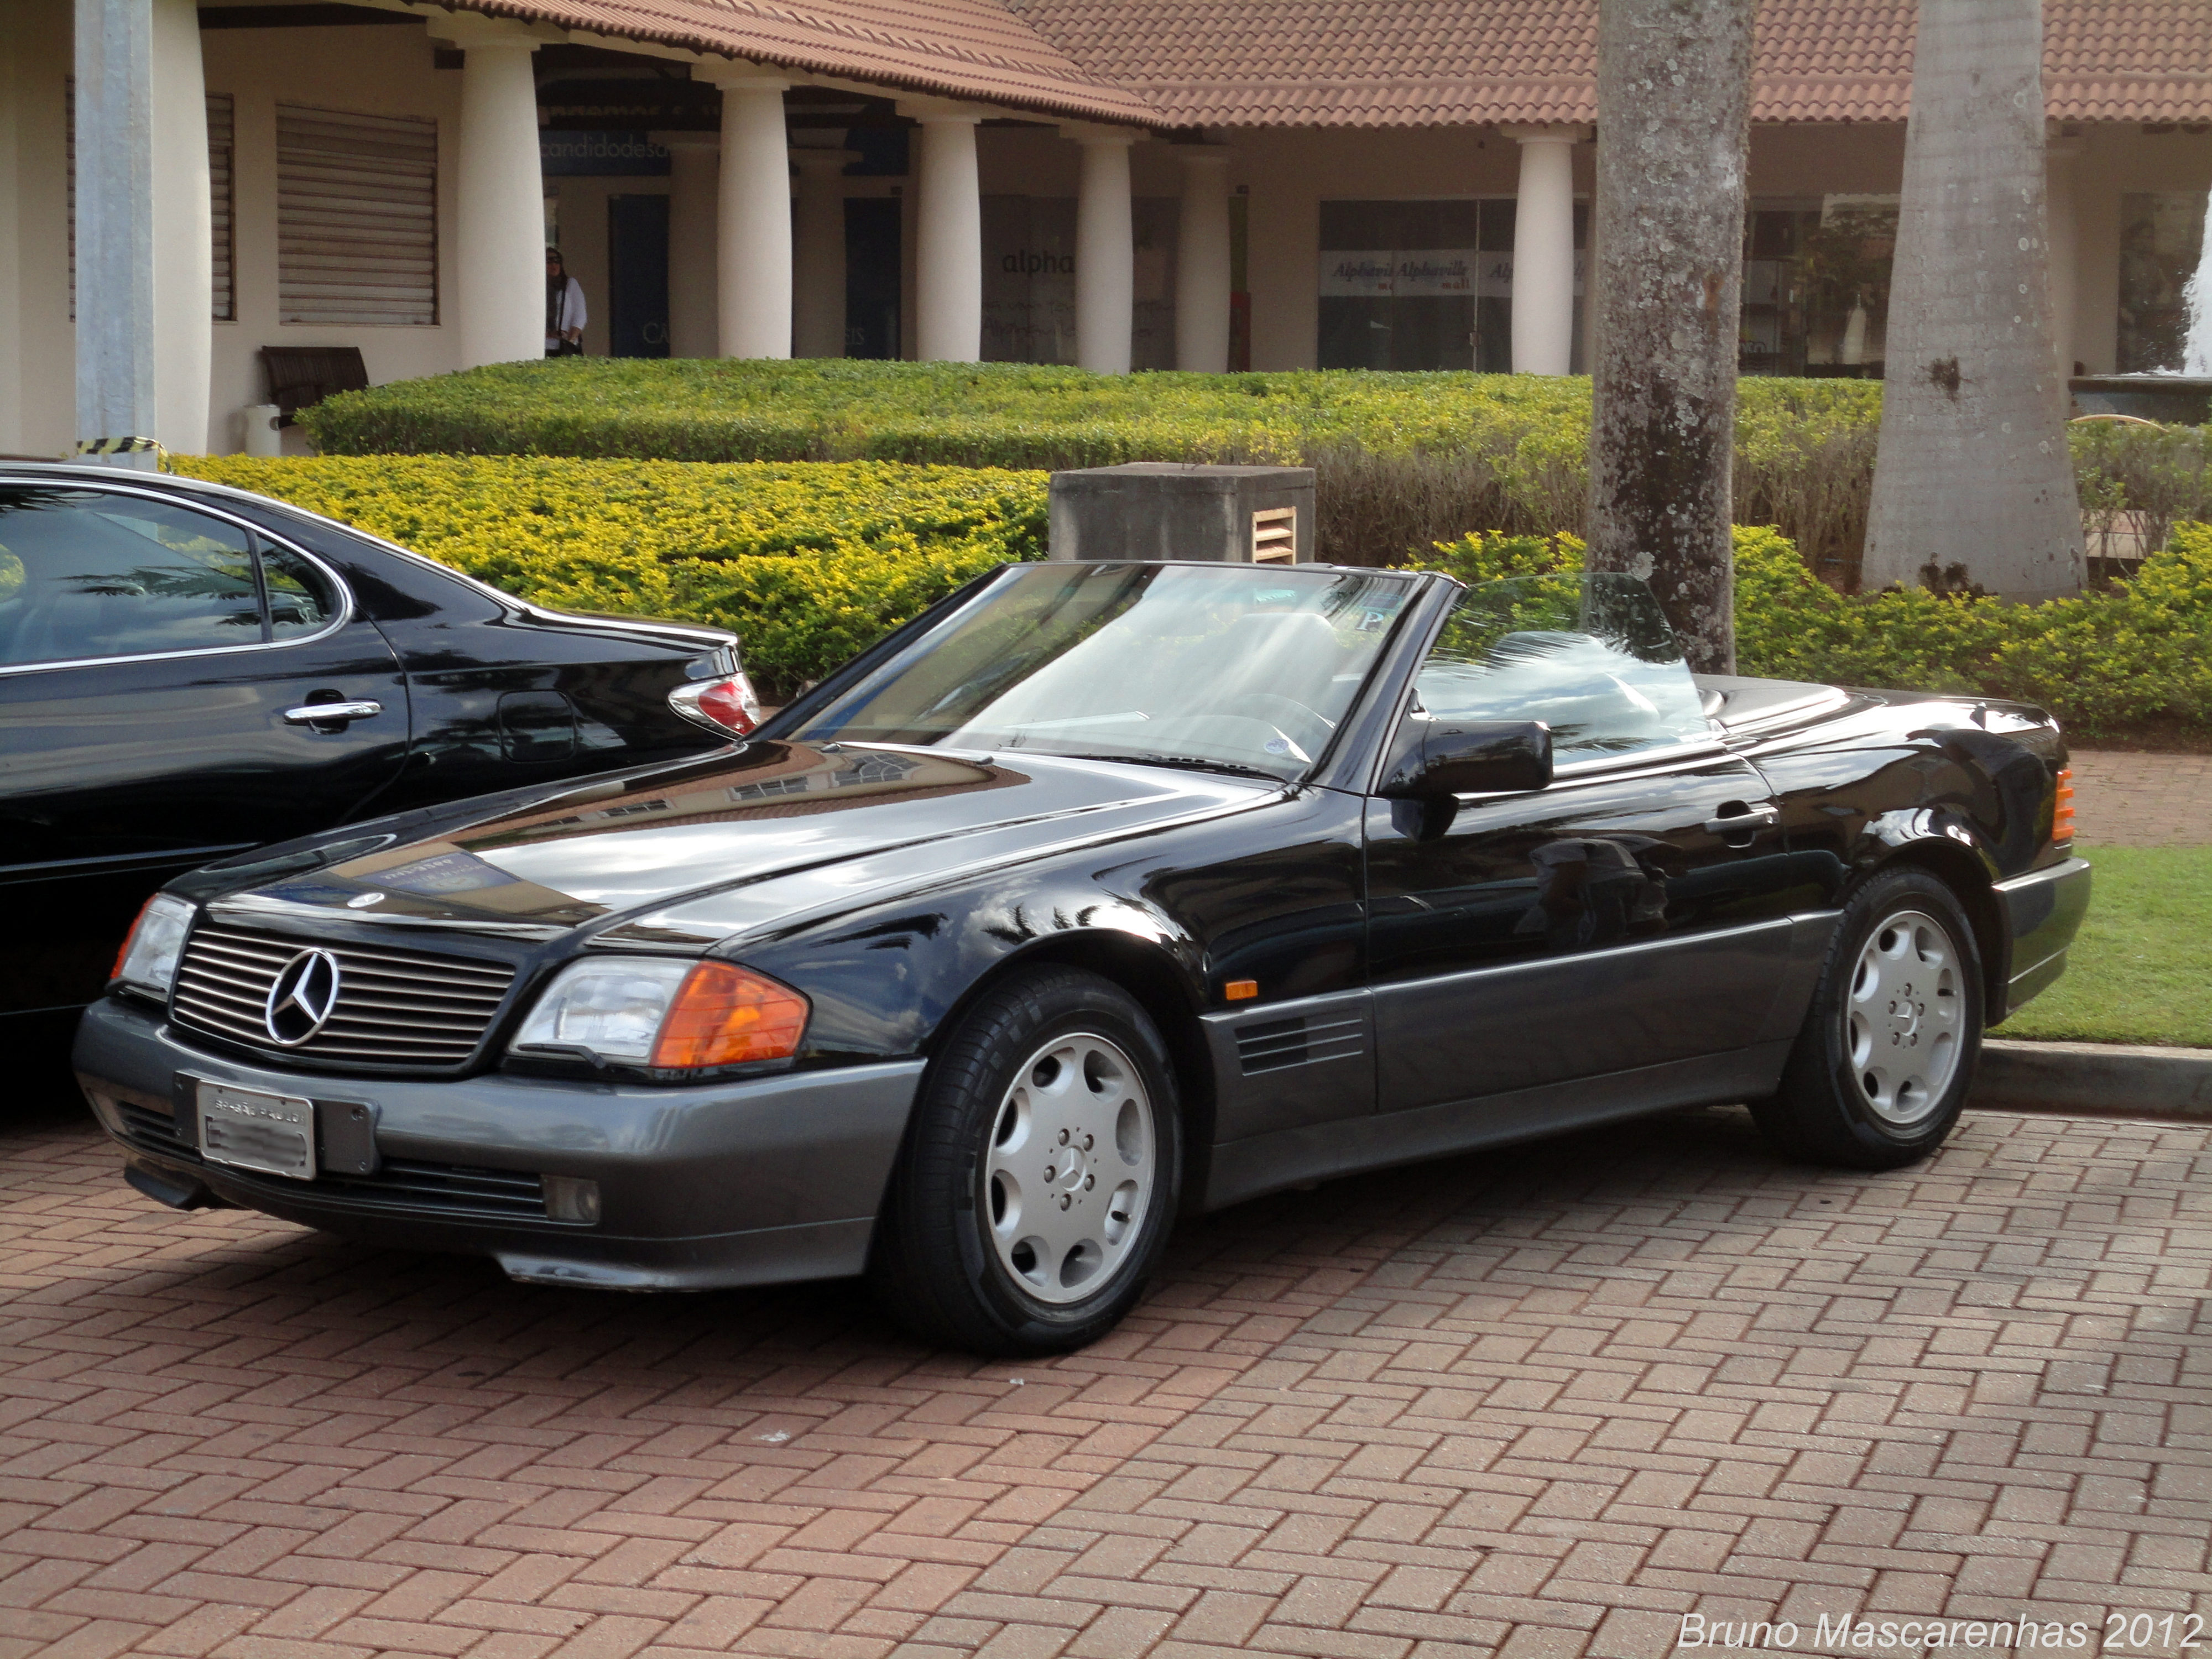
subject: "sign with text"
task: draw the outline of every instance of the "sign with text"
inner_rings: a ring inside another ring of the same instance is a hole
[[[573,131],[542,130],[539,134],[541,171],[546,176],[666,176],[671,173],[670,152],[641,131]]]

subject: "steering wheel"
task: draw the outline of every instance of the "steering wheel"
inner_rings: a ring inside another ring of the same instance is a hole
[[[1318,755],[1334,732],[1334,724],[1307,705],[1285,696],[1262,691],[1248,691],[1233,699],[1224,712],[1265,720],[1273,725],[1309,754]]]

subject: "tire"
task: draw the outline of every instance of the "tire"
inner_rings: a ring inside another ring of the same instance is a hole
[[[1133,998],[1103,977],[1076,969],[1048,968],[1019,974],[994,989],[963,1017],[926,1074],[875,1236],[868,1275],[886,1312],[927,1341],[993,1354],[1044,1354],[1082,1346],[1109,1331],[1139,1298],[1176,1214],[1183,1152],[1173,1065],[1156,1026]]]
[[[1876,874],[1847,902],[1777,1095],[1752,1107],[1759,1128],[1775,1148],[1795,1158],[1842,1167],[1881,1170],[1904,1166],[1929,1155],[1952,1132],[1972,1084],[1984,1028],[1984,970],[1972,927],[1952,889],[1929,872],[1908,866]]]

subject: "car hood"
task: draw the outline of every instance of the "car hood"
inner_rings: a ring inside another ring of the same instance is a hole
[[[758,742],[684,766],[599,781],[428,839],[394,846],[233,896],[224,908],[321,913],[355,921],[544,936],[583,927],[614,944],[705,945],[750,930],[936,880],[970,869],[1260,803],[1287,786],[1222,775],[1028,754],[997,758],[920,748]]]

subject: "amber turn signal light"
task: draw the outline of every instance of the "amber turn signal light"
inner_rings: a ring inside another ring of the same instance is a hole
[[[2057,775],[2052,836],[2053,843],[2070,842],[2075,833],[2075,789],[2070,769],[2062,769]]]
[[[1255,999],[1260,993],[1256,980],[1243,979],[1227,981],[1223,988],[1224,998],[1229,1000],[1241,1000]]]
[[[154,896],[149,896],[143,904],[125,935],[108,976],[110,982],[120,978],[132,946],[155,900]]]
[[[805,996],[775,981],[726,963],[703,961],[689,973],[662,1021],[650,1063],[656,1068],[693,1069],[788,1057],[797,1050],[811,1010]]]

